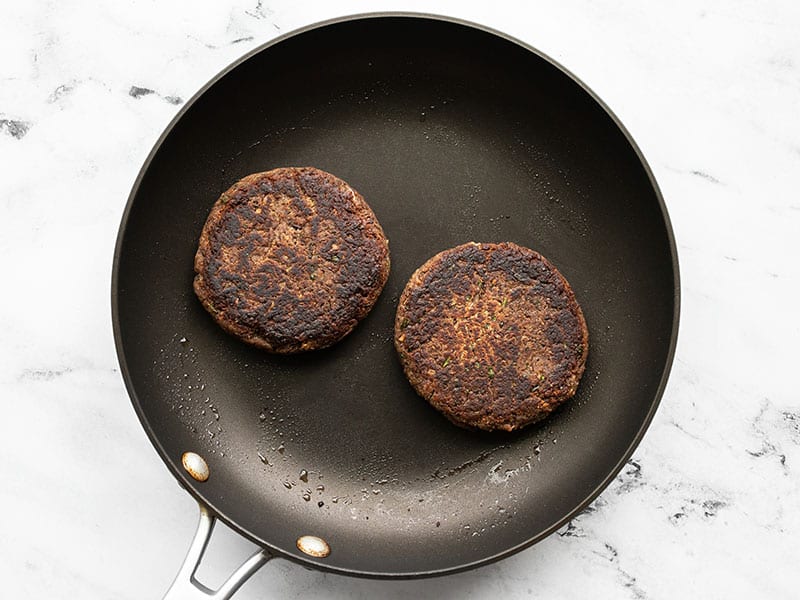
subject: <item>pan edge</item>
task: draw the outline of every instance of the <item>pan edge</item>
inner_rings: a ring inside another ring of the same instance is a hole
[[[137,175],[123,211],[115,244],[112,267],[111,294],[112,326],[118,362],[125,387],[138,419],[159,456],[181,486],[198,501],[206,505],[216,517],[239,534],[278,556],[315,569],[351,576],[378,579],[412,579],[453,574],[487,565],[512,555],[539,542],[563,526],[583,510],[607,488],[627,462],[642,440],[654,417],[666,389],[677,345],[680,315],[680,281],[678,253],[673,229],[664,199],[650,166],[630,133],[613,111],[580,79],[558,62],[525,42],[490,27],[451,16],[416,12],[390,11],[352,14],[321,21],[293,30],[268,41],[238,58],[215,75],[192,96],[167,125],[154,144]],[[316,29],[352,21],[379,18],[427,19],[475,29],[499,37],[528,51],[550,64],[574,82],[610,117],[638,158],[651,184],[660,209],[669,246],[673,272],[673,306],[672,327],[667,354],[657,389],[649,410],[639,430],[619,461],[604,480],[576,506],[557,522],[523,542],[503,551],[472,562],[438,570],[405,572],[376,572],[336,567],[277,548],[240,527],[196,490],[185,474],[169,456],[155,435],[142,409],[133,385],[122,340],[119,310],[119,273],[121,253],[131,209],[142,181],[158,151],[191,106],[221,79],[252,57],[286,40]]]

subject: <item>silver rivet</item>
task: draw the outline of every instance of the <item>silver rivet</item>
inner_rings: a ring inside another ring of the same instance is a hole
[[[310,556],[322,558],[327,557],[330,553],[330,547],[326,541],[320,537],[309,535],[305,535],[298,538],[296,543],[299,550]]]
[[[196,480],[202,482],[206,481],[209,477],[210,471],[207,463],[201,456],[193,452],[185,452],[182,456],[182,464],[186,471]]]

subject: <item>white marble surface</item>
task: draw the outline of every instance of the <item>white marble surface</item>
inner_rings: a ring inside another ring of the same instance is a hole
[[[800,7],[794,1],[520,2],[371,1],[305,2],[238,0],[195,2],[38,0],[2,3],[0,23],[0,251],[3,281],[0,296],[0,585],[6,598],[158,598],[172,580],[196,525],[194,502],[178,488],[150,446],[130,406],[118,370],[111,332],[109,290],[113,242],[129,189],[152,144],[186,98],[234,58],[278,34],[324,18],[379,9],[415,10],[459,16],[508,32],[556,58],[590,85],[627,125],[653,167],[672,216],[680,251],[683,289],[682,329],[672,377],[656,419],[631,463],[585,514],[540,544],[502,562],[472,572],[434,580],[390,582],[360,580],[311,572],[284,561],[272,561],[239,591],[238,598],[598,598],[797,598],[800,593],[800,399],[796,388],[800,241]],[[214,539],[204,577],[214,583],[252,548],[230,533]]]

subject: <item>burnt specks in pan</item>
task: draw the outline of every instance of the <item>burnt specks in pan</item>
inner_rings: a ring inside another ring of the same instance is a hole
[[[0,119],[0,131],[18,140],[23,138],[27,133],[31,127],[31,123],[23,120],[4,119]]]

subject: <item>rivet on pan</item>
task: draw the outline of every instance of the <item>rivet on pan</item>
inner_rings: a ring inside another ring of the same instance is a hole
[[[199,455],[193,452],[185,452],[182,456],[182,464],[186,471],[196,480],[202,482],[206,481],[209,477],[210,474],[208,465],[204,459]]]
[[[299,550],[310,556],[322,558],[327,557],[330,553],[330,547],[326,541],[320,537],[308,535],[305,535],[298,538],[296,543]]]

